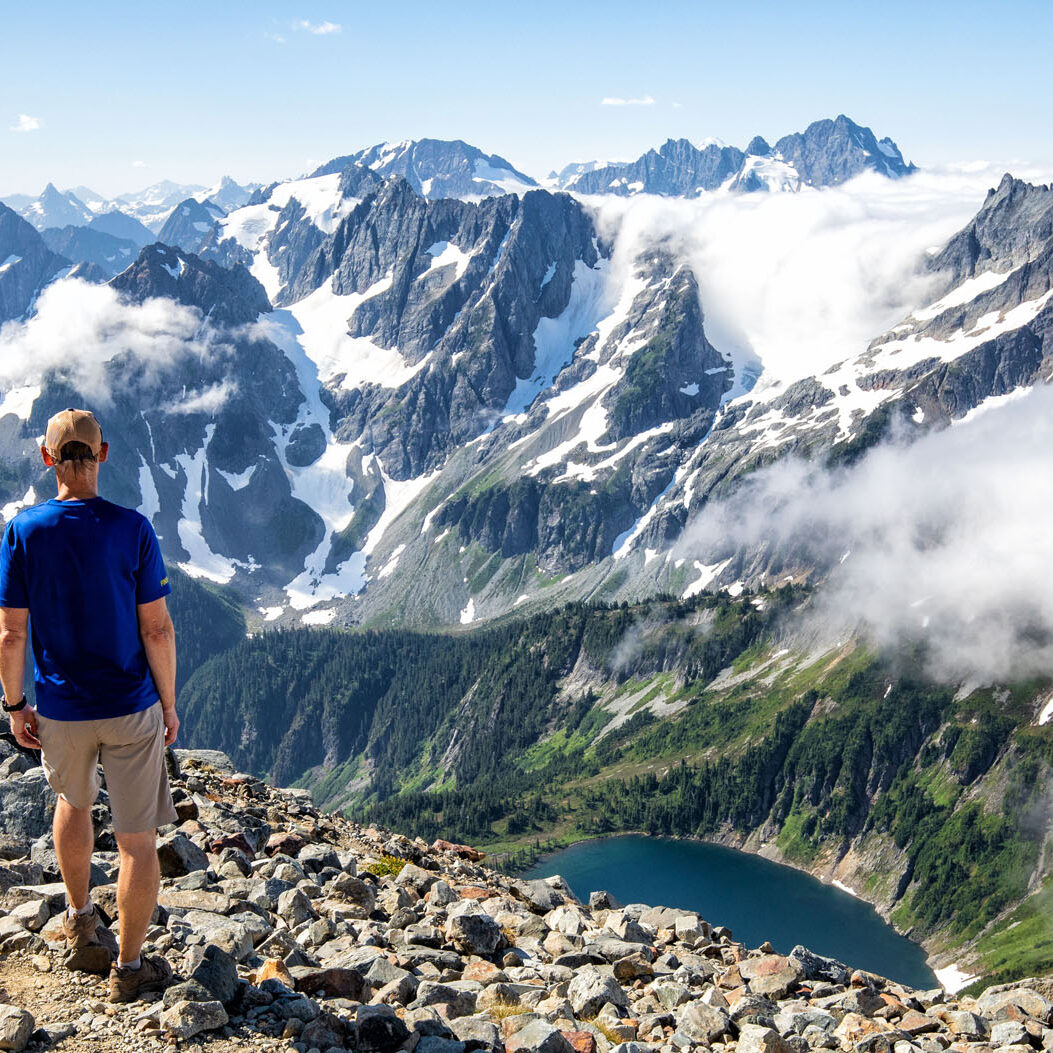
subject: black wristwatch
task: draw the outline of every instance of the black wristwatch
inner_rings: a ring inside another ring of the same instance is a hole
[[[19,711],[26,707],[27,703],[27,698],[24,693],[20,701],[20,702],[13,706],[8,706],[6,696],[0,695],[0,708],[2,708],[4,712],[11,713]]]

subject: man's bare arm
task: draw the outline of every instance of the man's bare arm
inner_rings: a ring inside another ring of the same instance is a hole
[[[174,627],[164,597],[148,603],[137,606],[139,630],[150,669],[160,697],[166,729],[165,744],[170,745],[176,741],[179,725],[179,720],[176,711],[176,651]]]
[[[28,610],[24,608],[0,608],[0,682],[9,705],[15,705],[21,698],[24,691],[25,664],[28,619]],[[35,711],[28,706],[19,712],[9,714],[12,732],[20,745],[32,749],[40,749]]]

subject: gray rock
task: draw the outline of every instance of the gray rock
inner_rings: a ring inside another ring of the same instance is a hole
[[[11,1051],[15,1053],[20,1053],[26,1046],[35,1028],[35,1020],[31,1013],[25,1010],[9,1005],[0,1004],[0,1050]]]
[[[396,885],[412,888],[420,895],[424,895],[438,879],[437,875],[418,866],[412,861],[403,866],[396,878]]]
[[[541,1019],[532,1021],[517,1031],[505,1041],[505,1053],[573,1053],[573,1048],[559,1030],[550,1023]]]
[[[446,984],[425,980],[419,984],[414,1005],[419,1006],[446,1005],[450,1017],[465,1016],[476,1012],[477,991],[452,984]]]
[[[690,989],[684,984],[668,979],[662,979],[651,984],[648,990],[665,1009],[673,1009],[688,1002],[691,996]]]
[[[39,767],[0,783],[0,831],[14,838],[32,841],[50,832],[56,796],[47,783],[43,769]]]
[[[187,1039],[206,1031],[215,1030],[226,1025],[229,1019],[226,1011],[220,1001],[181,1001],[163,1011],[160,1020],[162,1028],[170,1034],[182,1039]]]
[[[50,912],[47,902],[41,899],[27,901],[16,906],[10,911],[10,918],[16,921],[25,929],[31,932],[39,932],[50,918]]]
[[[790,1053],[790,1048],[787,1043],[774,1029],[752,1024],[743,1024],[740,1029],[737,1047],[738,1053]]]
[[[193,871],[204,870],[209,866],[207,855],[183,834],[177,832],[158,839],[157,849],[162,877],[180,877]]]
[[[544,914],[567,902],[566,897],[555,887],[547,881],[542,879],[535,880],[521,880],[513,883],[513,891],[520,895],[535,913]]]
[[[356,1040],[355,1048],[366,1053],[391,1053],[410,1037],[410,1033],[403,1021],[398,1018],[390,1007],[364,1005],[357,1008],[355,1016]]]
[[[181,921],[203,937],[208,943],[212,943],[238,961],[243,961],[252,953],[253,945],[251,935],[245,925],[231,918],[205,911],[191,910],[184,915]]]
[[[787,957],[801,968],[804,979],[812,981],[821,980],[837,984],[847,984],[851,974],[850,970],[838,960],[818,954],[801,945],[796,945]]]
[[[429,1035],[420,1038],[415,1048],[415,1053],[466,1053],[466,1044],[459,1040]]]
[[[318,918],[309,898],[298,888],[294,888],[284,892],[279,896],[276,913],[285,921],[292,930],[305,922]]]
[[[496,921],[486,913],[465,911],[449,917],[444,930],[447,940],[461,953],[487,956],[494,953],[502,943],[503,935]]]
[[[471,1016],[453,1018],[449,1023],[450,1028],[456,1036],[464,1045],[467,1052],[482,1051],[486,1053],[503,1053],[503,1044],[497,1026],[489,1020]]]
[[[677,1014],[676,1021],[677,1030],[687,1035],[697,1042],[710,1046],[719,1039],[734,1034],[730,1016],[725,1010],[708,1005],[699,999],[691,1002]]]
[[[189,979],[199,984],[210,993],[212,998],[227,1006],[234,1000],[238,984],[238,976],[236,962],[233,956],[214,944],[209,944],[203,947],[192,948],[188,953],[187,970]]]
[[[328,889],[328,894],[333,898],[341,900],[352,907],[357,917],[366,918],[371,914],[375,907],[376,901],[376,893],[375,886],[371,883],[352,875],[345,874],[332,882]]]
[[[990,1036],[991,1044],[997,1047],[1020,1044],[1025,1045],[1030,1044],[1027,1030],[1023,1024],[1017,1021],[1002,1021],[993,1025]]]
[[[285,892],[296,887],[292,883],[272,877],[255,882],[252,886],[247,897],[248,901],[271,912],[275,912],[279,898]]]
[[[601,1008],[608,1003],[627,1010],[629,1006],[628,998],[624,990],[611,975],[599,972],[595,967],[589,966],[581,969],[569,984],[566,996],[570,1002],[577,1017],[592,1017],[598,1014]]]
[[[195,980],[186,980],[165,989],[161,1001],[162,1008],[166,1009],[184,1001],[191,1001],[206,1002],[216,1000],[215,995]]]

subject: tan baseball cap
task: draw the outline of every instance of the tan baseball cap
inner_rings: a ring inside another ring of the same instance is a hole
[[[76,441],[84,444],[91,449],[93,456],[98,457],[103,442],[101,427],[92,413],[87,410],[70,408],[54,414],[47,423],[44,445],[53,459],[59,462],[62,448],[66,443]]]

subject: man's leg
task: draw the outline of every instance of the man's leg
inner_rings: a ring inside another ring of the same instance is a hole
[[[119,963],[131,963],[138,959],[156,905],[160,879],[160,871],[156,845],[156,833],[153,829],[144,832],[116,834],[120,860],[117,894],[117,905],[119,920]]]
[[[94,845],[94,834],[90,808],[76,808],[60,796],[57,801],[53,822],[53,834],[55,849],[66,890],[68,903],[75,909],[85,908],[89,897],[91,857]]]

